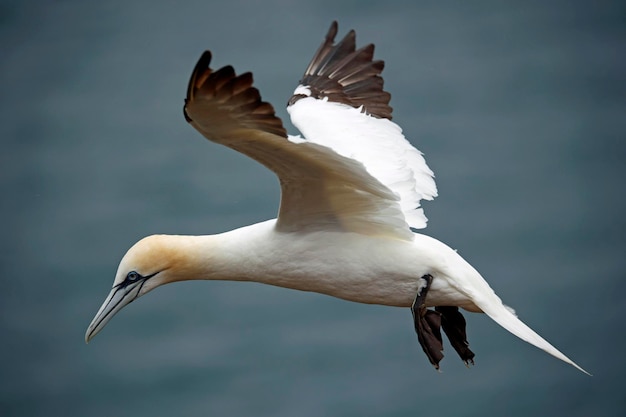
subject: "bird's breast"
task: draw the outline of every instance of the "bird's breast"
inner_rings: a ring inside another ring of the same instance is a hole
[[[464,288],[467,273],[477,273],[453,250],[441,242],[426,236],[416,234],[416,240],[410,241],[336,231],[294,232],[284,233],[275,231],[273,220],[230,232],[229,257],[237,262],[226,262],[233,270],[228,272],[234,279],[251,281],[298,290],[316,292],[355,302],[407,307],[412,304],[423,281],[421,277],[430,273],[434,278],[427,300],[427,305],[445,305],[472,306],[472,302]],[[478,276],[478,280],[483,282],[482,277]]]
[[[429,272],[429,267],[415,252],[411,242],[365,236],[352,233],[328,232],[316,232],[307,234],[287,233],[273,233],[270,238],[265,239],[265,244],[252,254],[255,264],[250,266],[254,273],[251,280],[268,284],[305,291],[312,291],[356,302],[397,306],[410,306],[420,285],[420,277]]]

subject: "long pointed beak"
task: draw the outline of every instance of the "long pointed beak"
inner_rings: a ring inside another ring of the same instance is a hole
[[[102,330],[111,318],[125,306],[138,298],[140,291],[146,279],[146,277],[135,282],[129,283],[124,282],[115,286],[107,297],[92,321],[87,330],[85,336],[85,342],[87,343],[98,333]]]

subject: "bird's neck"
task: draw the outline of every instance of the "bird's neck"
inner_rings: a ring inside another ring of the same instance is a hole
[[[199,236],[164,236],[167,240],[167,245],[171,253],[169,258],[173,260],[171,269],[172,273],[169,282],[189,280],[219,280],[242,281],[254,280],[258,272],[255,265],[255,252],[259,246],[258,242],[262,242],[261,233],[267,228],[262,228],[251,226],[220,234]]]

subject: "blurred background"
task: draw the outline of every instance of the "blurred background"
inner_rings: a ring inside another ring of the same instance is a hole
[[[0,1],[0,141],[0,217],[3,231],[0,240],[0,415],[5,416],[407,416],[592,416],[614,416],[626,413],[625,383],[626,197],[624,191],[626,147],[626,6],[620,1],[477,1],[473,2],[369,1],[20,1]],[[239,71],[254,71],[256,85],[293,133],[284,106],[333,19],[339,20],[339,37],[355,28],[358,44],[376,43],[376,57],[386,61],[385,86],[392,95],[394,117],[434,170],[441,197],[423,204],[430,223],[425,232],[460,250],[522,319],[595,376],[589,377],[509,334],[485,316],[467,313],[469,339],[477,364],[468,370],[448,345],[440,374],[433,370],[417,343],[409,310],[356,304],[317,295],[248,283],[186,282],[161,288],[123,310],[87,347],[83,333],[109,291],[119,260],[135,241],[152,233],[205,234],[222,232],[275,216],[280,191],[273,174],[237,153],[206,141],[183,120],[182,107],[188,77],[203,49],[212,50],[214,67],[232,64]]]

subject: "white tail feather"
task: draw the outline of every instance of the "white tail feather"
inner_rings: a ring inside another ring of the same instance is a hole
[[[543,350],[553,356],[573,366],[579,370],[591,376],[591,374],[582,368],[558,350],[524,323],[512,312],[503,305],[498,305],[480,306],[485,313],[501,326],[521,339]]]

